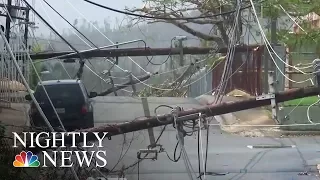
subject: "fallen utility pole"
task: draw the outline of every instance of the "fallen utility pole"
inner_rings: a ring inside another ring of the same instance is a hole
[[[139,77],[135,80],[130,81],[117,86],[111,87],[113,88],[108,89],[105,91],[98,94],[98,96],[105,96],[113,92],[115,92],[119,90],[127,87],[131,85],[136,84],[142,81],[144,81],[150,78],[151,76],[151,74],[147,74],[149,75],[146,75],[142,77],[139,78]]]
[[[104,49],[114,47],[118,47],[119,45],[132,44],[130,43],[140,42],[144,42],[143,40],[139,39],[137,40],[128,41],[116,44],[104,46],[96,48],[86,49],[88,50],[79,51],[80,54],[96,51],[101,51],[99,50]],[[45,60],[47,60],[56,59],[54,60],[59,59],[69,59],[73,55],[77,55],[77,53],[75,52],[65,54],[65,52],[63,52],[62,51],[63,55],[54,56],[48,59]],[[56,53],[48,53],[51,54],[57,54],[62,53],[60,52]],[[47,54],[45,53],[36,53],[39,54]],[[31,57],[35,56],[33,55],[29,56]]]
[[[109,57],[116,58],[114,57],[137,56],[150,56],[171,55],[175,55],[180,54],[182,48],[152,48],[149,47],[145,48],[124,48],[102,49],[95,49],[81,52],[81,54],[84,58],[101,57]],[[31,59],[35,60],[40,59],[45,59],[57,57],[62,59],[60,56],[63,56],[63,59],[69,58],[79,58],[79,54],[75,54],[74,52],[70,51],[64,52],[44,53],[30,54]],[[216,51],[216,49],[212,48],[189,47],[184,47],[183,50],[184,54],[207,54],[211,51]],[[242,46],[244,45],[236,47],[236,52],[246,52],[251,49],[259,47],[257,45],[253,46]],[[217,53],[227,53],[228,48],[220,48]]]
[[[126,123],[110,125],[105,125],[98,127],[87,129],[79,130],[79,132],[88,132],[87,137],[87,141],[95,139],[95,135],[91,132],[98,132],[102,134],[104,132],[108,132],[108,139],[112,136],[147,129],[160,126],[171,124],[173,123],[173,119],[172,114],[165,114],[165,115],[149,117],[142,118],[136,119],[130,122]],[[234,102],[230,102],[212,105],[207,106],[200,108],[184,111],[179,112],[177,121],[195,120],[199,118],[199,113],[200,113],[208,117],[249,109],[269,105],[271,103],[270,99],[260,98],[262,100],[258,100],[255,98],[251,98],[246,100]],[[311,87],[292,89],[274,94],[277,103],[305,97],[314,96],[320,93],[320,87]],[[64,138],[66,144],[71,144],[72,137],[66,136]],[[84,138],[77,135],[76,140],[77,142],[81,142]],[[29,150],[39,150],[50,149],[48,148],[44,148],[36,147]],[[44,138],[39,141],[40,144],[45,143],[48,138]]]

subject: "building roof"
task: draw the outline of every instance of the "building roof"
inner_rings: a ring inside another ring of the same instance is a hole
[[[320,16],[314,12],[312,12],[304,16],[300,17],[300,19],[308,21],[315,21],[320,19]]]
[[[319,22],[320,18],[320,17],[317,13],[313,12],[310,13],[304,16],[300,16],[300,17],[294,19],[298,22],[296,23],[300,23],[301,20],[309,22],[311,25],[311,27],[316,29],[320,28]],[[292,26],[295,28],[293,28],[294,33],[301,33],[301,27],[300,29],[299,25],[295,24]]]

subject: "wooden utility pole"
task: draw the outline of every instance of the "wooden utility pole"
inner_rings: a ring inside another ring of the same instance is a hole
[[[179,65],[182,66],[184,65],[184,59],[183,44],[183,39],[180,39],[178,40],[179,44],[180,51],[179,60]]]
[[[10,18],[12,10],[11,6],[12,4],[12,0],[7,0],[7,6],[6,4],[8,12],[7,13],[6,19],[5,34],[7,41],[10,42],[10,38],[11,28],[10,29],[11,22],[11,18]]]
[[[270,99],[263,97],[257,97],[241,101],[224,103],[211,105],[200,108],[185,111],[181,111],[177,113],[177,122],[180,122],[190,120],[195,120],[199,118],[199,112],[207,117],[214,116],[249,109],[263,106],[270,105]],[[103,126],[80,130],[79,132],[88,132],[87,137],[88,141],[95,139],[95,135],[91,132],[100,132],[98,133],[108,132],[108,137],[111,138],[111,136],[132,132],[170,124],[174,122],[172,114],[166,114],[164,115],[140,118],[137,118],[127,123],[118,124],[112,125],[103,125]],[[318,95],[320,91],[320,87],[307,87],[305,88],[293,89],[281,92],[275,94],[275,98],[277,102],[282,102],[300,98]],[[66,144],[71,144],[72,137],[68,136],[64,137]],[[35,151],[44,150],[39,147],[30,149]],[[77,141],[80,142],[84,138],[80,136],[77,136]],[[40,140],[41,144],[45,142],[49,138],[44,138]],[[122,111],[126,112],[126,109],[122,109]],[[60,139],[62,137],[56,137]]]
[[[25,12],[25,19],[24,34],[24,44],[26,48],[27,51],[28,49],[28,36],[29,18],[30,11],[28,8]]]
[[[31,59],[35,60],[40,59],[47,59],[52,58],[52,60],[60,59],[75,58],[79,58],[80,53],[84,58],[101,57],[110,57],[112,58],[130,56],[154,56],[175,55],[179,55],[182,49],[178,48],[152,48],[146,47],[148,48],[125,48],[103,49],[93,49],[81,51],[80,50],[78,54],[72,51],[59,52],[49,53],[39,53],[30,55]],[[202,54],[207,54],[217,49],[213,48],[193,47],[184,47],[183,50],[184,55],[189,54],[195,54],[193,55]],[[236,47],[236,52],[246,52],[254,49],[261,46],[253,45],[248,46],[246,45],[241,45]],[[217,53],[227,53],[228,48],[220,48]]]
[[[276,93],[278,89],[277,87],[278,83],[276,76],[279,73],[275,73],[279,70],[276,67],[276,61],[277,57],[276,59],[273,52],[271,55],[270,53],[271,67],[270,66],[271,72],[267,75],[269,76],[268,80],[269,86],[269,92],[271,95]],[[271,19],[271,43],[273,50],[277,43],[277,17],[272,16]],[[279,110],[278,105],[275,99],[276,98],[271,98],[272,117],[274,121],[278,124],[280,124],[279,120],[278,119],[278,112]]]
[[[29,51],[28,44],[28,32],[29,22],[30,24],[29,19],[29,12],[30,10],[28,9],[26,10],[25,11],[25,17],[24,32],[24,46],[26,51]],[[25,73],[26,69],[25,70],[25,66],[22,67],[22,72]],[[23,64],[25,64],[25,58],[22,58]]]
[[[7,0],[7,4],[4,4],[0,3],[0,7],[8,10],[9,11],[5,13],[7,14],[0,14],[0,16],[2,16],[6,17],[5,32],[5,36],[8,42],[10,42],[10,38],[11,30],[10,25],[11,27],[11,18],[14,19],[16,19],[23,20],[25,24],[24,41],[24,42],[27,48],[27,44],[26,44],[28,37],[28,27],[30,23],[29,16],[29,8],[21,6],[12,5],[12,0]],[[17,11],[20,10],[24,12],[24,17],[20,17],[13,13],[15,11]]]

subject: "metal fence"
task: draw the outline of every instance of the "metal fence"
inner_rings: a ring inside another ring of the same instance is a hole
[[[313,85],[311,81],[306,81],[306,80],[310,78],[314,81],[315,79],[313,74],[311,74],[313,71],[311,64],[314,59],[319,58],[319,54],[317,53],[316,49],[311,46],[300,46],[298,47],[292,47],[288,50],[289,58],[289,63],[295,66],[296,66],[306,73],[307,74],[303,74],[291,67],[287,67],[288,77],[293,80],[298,82],[301,81],[305,81],[304,83],[296,83],[290,80],[287,84],[288,88],[299,88]]]
[[[201,95],[207,94],[211,94],[212,88],[212,71],[207,67],[201,69],[191,77],[190,82],[193,83],[189,86],[188,87],[188,94],[187,92],[188,97],[197,97]]]
[[[281,46],[276,46],[274,49],[278,56],[274,55],[274,61],[271,58],[268,51],[266,50],[264,46],[257,46],[257,48],[250,49],[246,52],[239,52],[235,54],[234,59],[232,66],[232,71],[231,75],[228,79],[228,83],[226,88],[225,93],[227,93],[235,89],[238,89],[246,92],[254,96],[269,92],[268,72],[273,71],[271,66],[275,61],[277,65],[277,68],[275,68],[275,73],[276,77],[275,82],[277,83],[276,87],[277,91],[284,91],[286,82],[283,73],[285,72],[286,68],[284,61],[288,62],[289,61],[286,55],[286,51],[285,47]],[[202,69],[201,72],[196,73],[193,77],[193,79],[199,79],[198,82],[191,84],[188,91],[188,95],[191,97],[196,97],[203,94],[207,93],[211,93],[215,88],[219,86],[221,79],[222,74],[224,67],[224,62],[223,62],[216,66],[215,66],[213,70],[206,69]],[[203,76],[206,74],[205,79]],[[200,80],[199,77],[203,77]]]
[[[262,85],[264,84],[262,76],[262,72],[263,68],[262,63],[262,59],[264,50],[263,46],[258,48],[250,49],[246,52],[242,52],[236,53],[234,58],[234,62],[232,66],[232,75],[228,79],[228,83],[225,92],[227,93],[235,89],[239,89],[244,91],[253,95],[257,95],[262,94]],[[190,85],[188,91],[188,97],[196,97],[205,94],[211,94],[213,90],[219,85],[224,67],[224,61],[210,70],[207,68],[203,68],[192,77],[193,81],[198,79],[198,81]]]
[[[23,84],[22,79],[18,72],[16,67],[12,59],[7,51],[1,51],[0,54],[0,106],[3,107],[8,107],[12,106],[9,104],[14,103],[24,102],[24,97],[26,90],[25,86]],[[15,56],[19,66],[23,73],[25,78],[26,78],[27,82],[29,82],[30,70],[29,65],[29,61],[25,50],[21,50],[19,46],[17,45],[12,45],[11,48]]]

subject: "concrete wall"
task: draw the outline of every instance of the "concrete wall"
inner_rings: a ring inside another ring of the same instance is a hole
[[[297,107],[293,106],[294,107],[286,107],[282,108],[279,112],[279,117],[282,123],[282,124],[286,125],[293,124],[311,124],[308,119],[307,116],[307,112],[308,106],[301,106]],[[281,129],[288,130],[304,131],[304,130],[308,131],[313,130],[320,130],[320,125],[299,125],[295,126],[281,127]],[[315,106],[311,107],[309,112],[310,118],[313,123],[320,123],[320,107],[318,106]]]

